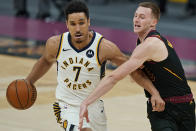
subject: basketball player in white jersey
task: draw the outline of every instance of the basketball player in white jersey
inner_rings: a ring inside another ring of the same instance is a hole
[[[116,45],[110,41],[106,40],[102,35],[96,32],[89,30],[90,22],[88,8],[83,2],[79,1],[71,1],[67,7],[65,11],[66,17],[66,24],[69,31],[57,36],[53,36],[47,40],[45,50],[43,55],[34,66],[31,72],[26,79],[33,84],[47,72],[54,62],[57,62],[57,77],[58,85],[56,89],[56,97],[57,101],[53,105],[57,121],[63,128],[64,131],[78,131],[80,105],[83,100],[95,89],[98,84],[100,80],[104,75],[106,61],[109,60],[117,65],[119,65],[126,61],[126,57],[124,56]],[[103,102],[102,100],[98,100],[89,107],[89,118],[91,123],[87,123],[89,120],[85,120],[81,131],[107,131],[106,119]],[[158,106],[162,101],[159,94],[149,81],[149,83],[144,86],[153,96]]]

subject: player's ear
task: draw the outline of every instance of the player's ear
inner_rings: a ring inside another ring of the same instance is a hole
[[[151,26],[151,27],[155,27],[157,24],[158,20],[154,18],[152,21]]]

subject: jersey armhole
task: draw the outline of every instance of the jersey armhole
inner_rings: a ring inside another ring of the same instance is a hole
[[[161,40],[162,41],[164,40],[158,35],[152,35],[148,37],[155,37]]]
[[[102,40],[104,37],[101,37],[98,41],[97,47],[96,50],[97,51],[96,55],[96,59],[99,66],[101,66],[101,63],[99,59],[99,50],[100,44]]]
[[[165,41],[158,35],[153,35],[148,37],[156,37],[165,43],[166,42],[168,43],[166,44],[165,45],[167,45],[171,48],[173,48],[173,45],[166,39],[167,40]],[[168,46],[166,46],[166,47],[167,47]]]
[[[58,59],[61,52],[62,47],[62,43],[64,34],[62,34],[60,40],[59,47],[57,52],[56,59]]]

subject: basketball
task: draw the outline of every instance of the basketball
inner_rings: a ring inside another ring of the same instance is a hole
[[[37,96],[37,92],[35,86],[29,82],[23,79],[20,79],[16,80],[10,83],[7,89],[6,95],[7,99],[7,100],[11,106],[19,110],[24,110],[29,108],[33,105],[35,101]]]

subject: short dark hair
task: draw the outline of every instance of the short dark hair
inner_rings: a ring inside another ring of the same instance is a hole
[[[83,2],[79,0],[73,0],[69,3],[68,4],[65,9],[64,13],[65,13],[66,20],[68,20],[68,15],[74,13],[78,13],[83,12],[86,16],[88,20],[89,18],[89,11],[87,5]]]
[[[152,2],[143,2],[139,4],[139,6],[149,8],[152,10],[152,14],[158,21],[160,18],[160,9],[157,4],[156,4]]]

